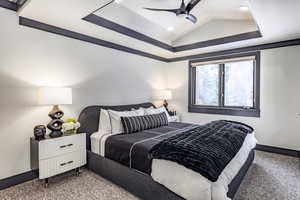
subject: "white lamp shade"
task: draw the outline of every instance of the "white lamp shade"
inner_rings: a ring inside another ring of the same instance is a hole
[[[156,100],[171,100],[172,98],[172,94],[171,90],[157,90],[159,91],[155,91],[153,95],[153,98]]]
[[[59,105],[72,104],[72,89],[70,88],[40,88],[38,92],[38,103],[44,105]]]

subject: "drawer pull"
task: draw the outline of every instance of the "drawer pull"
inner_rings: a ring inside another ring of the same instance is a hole
[[[60,148],[64,148],[69,147],[74,145],[72,144],[67,144],[69,145],[64,145],[60,146]]]
[[[61,162],[60,166],[65,166],[65,165],[73,163],[73,161],[68,161],[70,162],[62,163]]]

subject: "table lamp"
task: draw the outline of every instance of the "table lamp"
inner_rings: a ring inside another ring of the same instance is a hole
[[[62,125],[64,122],[60,119],[63,117],[64,113],[59,107],[59,105],[63,105],[72,104],[72,89],[70,88],[40,88],[38,94],[38,98],[39,104],[44,105],[53,105],[53,107],[51,111],[50,111],[48,115],[52,120],[47,124],[47,128],[52,132],[48,135],[53,138],[62,136],[63,134],[61,130],[62,130]]]
[[[154,92],[154,99],[157,100],[163,100],[163,105],[166,109],[168,112],[168,104],[167,100],[171,100],[172,98],[172,91],[170,90],[158,90]]]

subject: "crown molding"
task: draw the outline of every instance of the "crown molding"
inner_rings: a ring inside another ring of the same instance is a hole
[[[103,40],[93,37],[79,33],[65,29],[54,26],[40,22],[30,19],[23,17],[19,17],[19,24],[25,26],[43,31],[75,39],[82,41],[109,48],[133,54],[138,55],[156,60],[164,62],[168,62],[168,59],[145,52],[131,48],[117,44]]]
[[[144,34],[138,32],[125,26],[119,24],[94,14],[90,14],[82,19],[83,20],[110,30],[124,35],[150,44],[156,46],[174,53],[183,51],[196,49],[214,46],[229,43],[258,38],[262,37],[260,30],[256,31],[243,33],[225,37],[198,42],[190,44],[183,45],[177,46],[173,46],[155,39]]]
[[[214,39],[205,41],[198,42],[190,44],[178,46],[174,47],[174,52],[179,52],[183,51],[196,49],[214,46],[224,44],[235,42],[252,39],[263,37],[260,31],[252,31],[254,32],[250,32],[239,34],[234,35],[221,38]]]
[[[7,0],[0,0],[0,7],[8,9],[13,11],[17,11],[18,10],[18,6],[17,3],[14,3]]]
[[[20,25],[21,25],[56,34],[59,35],[75,39],[91,43],[97,45],[118,50],[133,54],[138,55],[149,58],[164,62],[175,62],[187,60],[191,60],[195,59],[212,57],[224,55],[244,53],[245,52],[250,52],[284,47],[300,45],[300,38],[298,39],[277,42],[251,46],[226,50],[211,52],[207,53],[197,54],[186,56],[172,58],[168,58],[162,57],[152,54],[131,48],[110,42],[79,33],[71,31],[54,26],[43,23],[23,17],[19,17],[19,21]]]
[[[226,50],[211,52],[207,53],[197,54],[186,56],[178,57],[169,59],[168,61],[171,62],[176,62],[180,61],[197,59],[202,58],[206,58],[224,55],[234,54],[238,54],[240,53],[257,51],[271,49],[285,47],[291,46],[295,46],[300,45],[300,37],[299,39],[289,40],[271,43],[269,43],[258,45],[251,46],[238,48]]]

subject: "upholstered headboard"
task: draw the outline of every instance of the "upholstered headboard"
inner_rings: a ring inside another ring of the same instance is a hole
[[[129,105],[109,106],[89,106],[82,110],[79,116],[78,120],[81,124],[81,126],[78,130],[78,132],[87,134],[87,140],[86,138],[87,145],[87,149],[91,151],[91,142],[90,138],[91,134],[92,134],[98,131],[99,124],[100,110],[103,109],[107,109],[119,111],[127,111],[133,109],[131,108],[137,109],[141,107],[146,108],[151,107],[151,106],[155,107],[153,104],[148,102],[148,103],[137,104]]]

